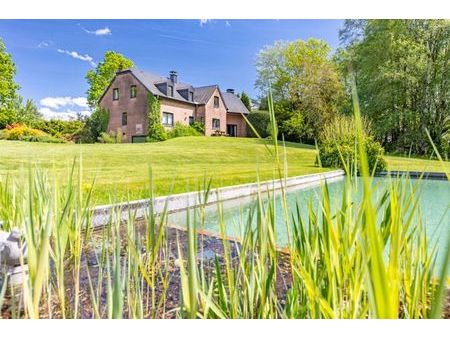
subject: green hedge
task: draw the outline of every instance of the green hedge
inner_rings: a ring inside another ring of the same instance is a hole
[[[253,127],[262,138],[266,138],[270,135],[269,128],[270,119],[269,112],[265,111],[252,111],[247,117],[248,120]],[[247,129],[247,133],[249,137],[257,137],[257,135],[255,134],[250,126],[248,126]]]

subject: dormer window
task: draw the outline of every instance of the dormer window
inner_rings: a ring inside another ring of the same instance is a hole
[[[193,92],[189,92],[189,100],[193,102],[194,100],[194,93]]]
[[[219,108],[219,98],[218,96],[214,96],[214,108]]]
[[[130,85],[130,98],[136,98],[137,94],[137,87],[136,85],[132,85],[131,87]]]
[[[173,92],[173,86],[170,86],[169,84],[168,89],[168,96],[174,97],[173,96],[174,93]]]
[[[114,100],[119,100],[119,88],[114,88],[113,91],[113,100],[116,101]]]

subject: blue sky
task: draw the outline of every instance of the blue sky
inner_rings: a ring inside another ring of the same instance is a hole
[[[190,83],[195,86],[218,84],[222,89],[235,88],[238,92],[245,90],[252,97],[258,97],[258,92],[253,88],[256,77],[254,63],[257,52],[266,45],[272,44],[278,40],[293,40],[314,37],[326,40],[335,49],[338,45],[338,31],[342,24],[342,20],[0,20],[0,35],[12,55],[17,67],[16,81],[20,84],[22,97],[33,99],[45,115],[66,117],[78,112],[88,112],[84,99],[87,86],[84,76],[102,58],[105,51],[112,50],[119,52],[132,59],[139,68],[166,76],[171,69],[178,71],[180,81]]]

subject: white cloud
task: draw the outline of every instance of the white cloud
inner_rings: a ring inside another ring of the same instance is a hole
[[[46,97],[40,100],[40,105],[46,107],[57,109],[63,107],[68,107],[66,106],[73,107],[88,108],[87,99],[84,97],[72,97],[69,96],[65,97]]]
[[[95,67],[96,65],[96,63],[94,62],[92,57],[87,54],[82,55],[75,51],[70,51],[62,49],[58,49],[56,50],[60,53],[66,54],[76,59],[87,62],[91,64],[91,66]]]
[[[88,106],[87,99],[84,97],[77,97],[72,99],[72,102],[76,105],[83,108],[88,108]]]
[[[43,41],[38,44],[38,48],[44,48],[49,47],[52,43],[52,41]]]
[[[40,100],[41,107],[38,111],[47,119],[60,119],[65,120],[76,119],[79,113],[84,116],[88,116],[92,113],[88,109],[87,99],[84,97],[72,97],[46,97]]]
[[[84,28],[83,29],[86,33],[91,34],[98,36],[101,36],[112,35],[112,31],[107,27],[103,28],[91,31]]]
[[[209,23],[213,20],[209,19],[200,19],[200,27],[202,27],[208,23]]]
[[[90,111],[77,112],[69,109],[64,111],[53,111],[52,109],[45,107],[39,109],[39,111],[42,115],[44,119],[50,120],[51,119],[70,120],[77,119],[79,113],[82,115],[90,115]]]
[[[231,26],[231,23],[227,20],[226,19],[225,24],[228,28],[229,27]]]

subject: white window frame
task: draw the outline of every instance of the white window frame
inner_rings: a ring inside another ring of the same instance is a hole
[[[168,127],[173,127],[174,125],[174,114],[169,112],[163,112],[162,122],[163,126]],[[171,124],[167,123],[166,121],[170,120],[165,118],[167,117],[170,117],[171,121]]]
[[[220,119],[214,118],[212,120],[212,129],[215,130],[220,130]],[[217,126],[215,126],[215,122],[217,122]]]
[[[119,100],[120,95],[119,88],[113,88],[113,97],[112,95],[113,101],[115,101]],[[117,92],[117,96],[116,98],[116,94]]]
[[[136,98],[137,96],[137,86],[135,85],[131,85],[130,88],[130,98]],[[133,94],[133,88],[134,90],[134,97]]]

